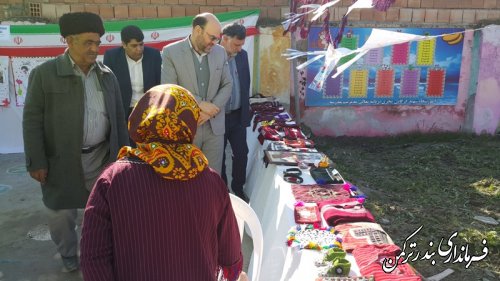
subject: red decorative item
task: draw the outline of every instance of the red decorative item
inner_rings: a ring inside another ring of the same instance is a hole
[[[302,206],[295,206],[294,211],[295,222],[298,224],[318,224],[318,226],[321,221],[321,218],[318,206],[316,205],[304,205]],[[315,227],[315,228],[319,228],[320,227]]]
[[[6,98],[2,101],[2,106],[4,107],[8,107],[10,104],[9,100],[10,99]]]

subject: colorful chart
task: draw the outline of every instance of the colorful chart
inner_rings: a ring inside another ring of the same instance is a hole
[[[335,79],[331,78],[334,72],[329,75],[325,82],[314,88],[306,88],[305,106],[374,105],[455,105],[457,101],[463,46],[463,29],[457,28],[387,28],[391,31],[425,36],[429,36],[428,40],[403,43],[378,49],[373,49],[343,72],[340,76]],[[354,49],[362,47],[371,33],[372,28],[350,28],[345,32],[339,47]],[[312,27],[309,36],[308,51],[324,50],[321,35],[322,27]],[[309,86],[323,66],[324,60],[318,60],[307,67],[306,82]],[[330,32],[334,35],[338,33],[338,28],[331,28]],[[340,63],[348,62],[348,58],[343,58]],[[444,34],[449,36],[439,36]]]
[[[350,30],[344,37],[343,35],[340,45],[340,47],[346,48],[352,50],[354,50],[358,48],[358,37],[352,35],[352,31]],[[356,55],[352,54],[341,59],[339,63],[339,65],[341,65],[345,63],[351,59]]]
[[[436,43],[436,39],[434,38],[429,40],[419,41],[417,44],[417,60],[416,65],[421,66],[429,66],[434,65],[434,58]]]
[[[340,74],[338,77],[329,79],[328,79],[326,84],[325,82],[325,88],[326,88],[330,89],[327,91],[323,91],[324,95],[325,95],[324,98],[339,98],[341,97],[343,80],[343,74]]]
[[[357,69],[355,70],[351,70],[350,75],[349,96],[350,97],[367,97],[368,83],[368,70],[366,69]]]
[[[365,56],[365,60],[364,64],[366,65],[373,66],[378,66],[382,64],[383,60],[384,50],[383,48],[378,48],[380,49],[374,49],[369,51]]]
[[[394,84],[395,70],[386,66],[382,68],[377,70],[376,81],[375,92],[375,96],[378,97],[392,97],[394,94]]]
[[[420,77],[420,69],[418,68],[413,68],[409,67],[411,68],[404,69],[401,76],[401,93],[400,91],[401,96],[408,97],[416,97],[418,94],[419,85]]]
[[[395,45],[392,48],[392,57],[391,63],[394,65],[407,65],[409,61],[410,47],[410,43],[403,43]]]
[[[429,69],[428,71],[427,84],[428,82],[426,95],[430,97],[442,97],[444,93],[445,80],[446,74],[446,70],[438,67],[434,67],[436,68]]]

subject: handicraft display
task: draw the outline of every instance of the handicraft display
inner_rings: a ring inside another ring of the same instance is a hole
[[[304,202],[315,203],[326,200],[331,199],[345,199],[350,198],[351,195],[350,192],[341,186],[337,185],[320,185],[316,184],[308,185],[302,185],[292,184],[291,188],[296,201],[300,201]]]
[[[268,146],[266,150],[273,151],[285,151],[304,152],[319,152],[314,148],[300,147],[292,146],[288,145],[285,141],[271,141]],[[305,146],[305,141],[304,144]]]
[[[297,225],[291,228],[288,233],[287,238],[287,245],[290,247],[298,247],[299,249],[303,249],[324,250],[336,247],[342,248],[342,238],[332,227],[322,228],[315,227],[309,224],[307,225]]]
[[[402,251],[397,245],[387,245],[383,244],[381,245],[369,245],[356,247],[352,252],[352,254],[360,270],[360,273],[364,275],[373,275],[375,279],[383,281],[387,280],[406,281],[419,281],[423,280],[416,273],[408,263],[404,263],[400,260],[391,266],[392,271],[384,272],[384,260],[394,260],[397,255]]]
[[[364,207],[362,202],[360,202],[359,198],[351,198],[347,199],[336,199],[324,201],[318,203],[318,207],[320,208],[321,214],[327,223],[327,224],[331,226],[335,226],[343,223],[358,222],[375,222],[373,215],[366,209]]]
[[[321,223],[321,217],[319,209],[317,205],[315,204],[296,204],[294,208],[294,214],[295,222],[298,224],[308,224]]]
[[[323,153],[319,152],[314,152],[292,151],[275,151],[265,150],[265,156],[268,164],[270,164],[296,166],[300,163],[304,163],[310,165],[316,165],[320,162],[326,157]]]
[[[345,182],[344,180],[340,174],[336,169],[326,168],[318,168],[314,167],[310,169],[310,173],[314,180],[319,184],[344,184]]]
[[[394,244],[390,237],[383,229],[379,224],[366,222],[357,222],[353,223],[341,224],[334,227],[342,234],[343,240],[343,249],[350,252],[357,247],[368,245]]]
[[[351,268],[351,264],[346,258],[346,252],[339,248],[331,248],[326,251],[321,259],[314,264],[320,268],[320,274],[318,275],[325,277],[329,277],[348,276]]]

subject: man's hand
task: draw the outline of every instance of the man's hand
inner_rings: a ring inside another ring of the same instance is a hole
[[[212,117],[206,113],[202,111],[201,113],[200,111],[200,116],[198,120],[198,126],[201,125],[207,121]]]
[[[220,109],[215,105],[213,103],[202,101],[199,105],[202,111],[203,112],[207,114],[211,117],[214,117],[219,113]]]
[[[47,175],[48,174],[48,170],[46,169],[38,169],[40,170],[31,171],[29,172],[31,177],[42,184],[45,184]]]

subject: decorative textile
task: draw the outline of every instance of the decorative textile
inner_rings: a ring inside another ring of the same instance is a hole
[[[367,245],[356,247],[352,252],[352,253],[360,270],[361,274],[366,275],[374,275],[375,280],[380,281],[422,281],[421,277],[417,276],[416,274],[409,264],[403,264],[399,263],[393,272],[389,273],[385,273],[383,270],[382,263],[385,258],[389,258],[393,260],[401,251],[399,247],[395,245]]]
[[[289,231],[287,237],[287,245],[291,247],[298,247],[301,249],[306,249],[323,250],[333,248],[335,247],[342,248],[342,237],[338,235],[334,228],[330,227],[326,228],[320,228],[317,223],[314,226],[309,224],[310,225],[297,225],[292,227]]]
[[[136,156],[152,166],[158,174],[167,179],[187,180],[194,178],[208,166],[208,161],[200,149],[192,144],[197,127],[197,121],[200,114],[200,110],[194,97],[185,89],[179,86],[171,84],[157,86],[149,90],[141,99],[133,110],[129,119],[129,130],[131,139],[136,142],[137,148],[123,147],[120,151],[118,158],[126,156]]]
[[[314,148],[315,145],[313,140],[307,139],[300,139],[294,140],[284,139],[285,144],[288,146],[296,148]]]
[[[104,26],[102,20],[99,15],[93,13],[87,12],[76,12],[74,13],[67,13],[61,16],[59,20],[60,33],[64,37],[71,35],[79,34],[88,32],[97,33],[101,36],[105,33]]]
[[[373,215],[355,198],[350,198],[348,199],[337,199],[329,200],[318,203],[322,215],[327,222],[331,226],[335,226],[342,223],[357,222],[375,222]]]
[[[343,238],[343,247],[347,252],[351,252],[354,249],[358,247],[367,245],[390,244],[394,244],[392,240],[389,235],[385,232],[379,224],[366,222],[357,222],[355,223],[342,224],[335,226],[335,229],[341,233]]]
[[[285,134],[285,138],[290,140],[305,139],[305,137],[301,131],[300,128],[298,128],[284,127],[283,130]]]
[[[308,224],[321,223],[321,218],[319,210],[317,205],[296,205],[294,208],[294,212],[295,222],[299,224]]]
[[[312,184],[310,185],[291,185],[291,188],[296,201],[300,201],[314,203],[331,199],[345,199],[350,198],[350,193],[341,186],[335,185],[324,185]]]

